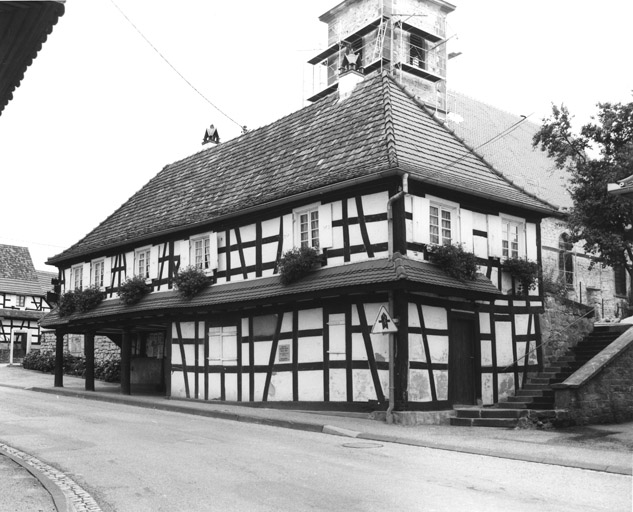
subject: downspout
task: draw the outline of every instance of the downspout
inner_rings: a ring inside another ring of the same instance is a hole
[[[386,424],[393,424],[393,411],[395,403],[395,335],[389,332],[389,404],[386,413]],[[388,225],[388,259],[393,262],[394,248],[393,223],[393,203],[408,194],[408,172],[402,175],[402,188],[396,194],[389,198],[387,207]],[[393,291],[389,291],[388,296],[388,303],[389,313],[397,323],[394,312],[394,295]]]

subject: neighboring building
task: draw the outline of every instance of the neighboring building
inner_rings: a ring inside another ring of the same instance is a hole
[[[0,245],[0,362],[20,362],[24,355],[32,349],[39,349],[41,332],[38,321],[51,309],[46,300],[46,292],[52,290],[51,279],[57,277],[55,273],[35,271],[28,248],[5,245]]]
[[[594,308],[598,319],[626,316],[629,286],[626,271],[604,268],[599,263],[590,269],[593,258],[584,251],[582,243],[572,244],[568,241],[569,233],[563,213],[574,204],[568,191],[569,177],[567,172],[556,168],[555,163],[541,149],[532,147],[532,140],[540,126],[523,116],[511,114],[452,90],[448,95],[448,113],[445,124],[500,172],[518,186],[558,207],[563,215],[543,219],[540,242],[543,255],[543,270],[545,278],[551,281],[562,280],[567,287],[567,297]]]
[[[393,404],[399,410],[440,409],[459,403],[493,403],[519,388],[527,372],[541,368],[539,314],[543,309],[543,297],[538,289],[526,296],[517,294],[512,278],[500,267],[506,258],[520,256],[540,262],[540,219],[557,214],[554,207],[513,185],[455,137],[434,115],[399,83],[400,73],[410,73],[409,80],[426,80],[433,90],[436,78],[425,73],[424,63],[416,59],[413,71],[402,56],[396,74],[387,73],[383,60],[368,76],[360,72],[347,45],[338,45],[336,53],[344,68],[317,102],[276,122],[169,165],[83,239],[48,262],[57,266],[65,290],[98,285],[108,298],[93,310],[62,317],[54,310],[42,324],[57,331],[60,352],[64,334],[107,335],[122,347],[122,391],[127,394],[137,385],[164,385],[168,395],[203,400],[301,402],[317,407],[384,408],[390,400],[389,376],[394,378]],[[348,15],[360,25],[351,27],[348,39],[378,43],[384,30],[400,40],[413,41],[408,51],[422,56],[414,47],[427,37],[437,40],[450,4],[434,0],[418,0],[409,7],[424,9],[437,20],[422,28],[396,23],[376,1],[346,1],[327,14],[337,28]],[[481,273],[475,281],[459,281],[428,262],[427,247],[447,242],[460,243],[477,255]],[[276,267],[285,251],[301,246],[314,246],[322,255],[321,267],[295,283],[282,285]],[[211,276],[214,284],[188,300],[173,289],[177,271],[191,265]],[[152,291],[137,304],[126,307],[116,296],[124,280],[134,275],[144,277]],[[399,322],[392,353],[388,335],[371,333],[382,306]]]
[[[0,2],[0,65],[0,115],[11,99],[15,90],[20,84],[26,71],[38,54],[58,20],[65,13],[64,0],[58,1],[6,1]]]

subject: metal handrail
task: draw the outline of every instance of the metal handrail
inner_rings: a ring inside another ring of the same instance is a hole
[[[501,370],[501,373],[505,372],[508,369],[517,366],[518,362],[530,356],[533,352],[537,350],[543,346],[553,341],[554,337],[552,335],[548,340],[543,342],[535,347],[526,354],[514,361],[512,363]],[[566,326],[564,330],[554,331],[553,334],[559,334],[563,331],[569,329],[573,325],[577,323],[582,319],[587,316],[591,314],[595,314],[595,311],[593,309],[588,311],[584,314]]]

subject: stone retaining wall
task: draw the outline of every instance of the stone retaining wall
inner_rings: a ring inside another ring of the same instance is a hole
[[[95,362],[108,360],[120,357],[120,348],[106,336],[95,336]],[[84,356],[84,336],[75,334],[64,335],[64,352],[68,352],[76,356]],[[40,351],[56,352],[56,339],[55,332],[42,332]]]
[[[633,420],[633,329],[629,329],[616,340],[561,384],[554,385],[556,409],[568,409],[573,424],[580,425],[607,423],[618,423]]]

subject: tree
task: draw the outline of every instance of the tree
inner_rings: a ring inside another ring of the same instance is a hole
[[[572,117],[564,106],[559,107],[553,106],[552,114],[534,136],[533,147],[539,147],[553,158],[558,168],[567,170],[570,174],[570,192],[574,205],[569,212],[570,242],[582,242],[586,252],[592,254],[602,266],[624,267],[633,279],[633,203],[607,193],[607,185],[621,180],[633,174],[633,103],[624,104],[599,103],[597,116],[581,128],[580,133],[574,133],[571,124]]]

